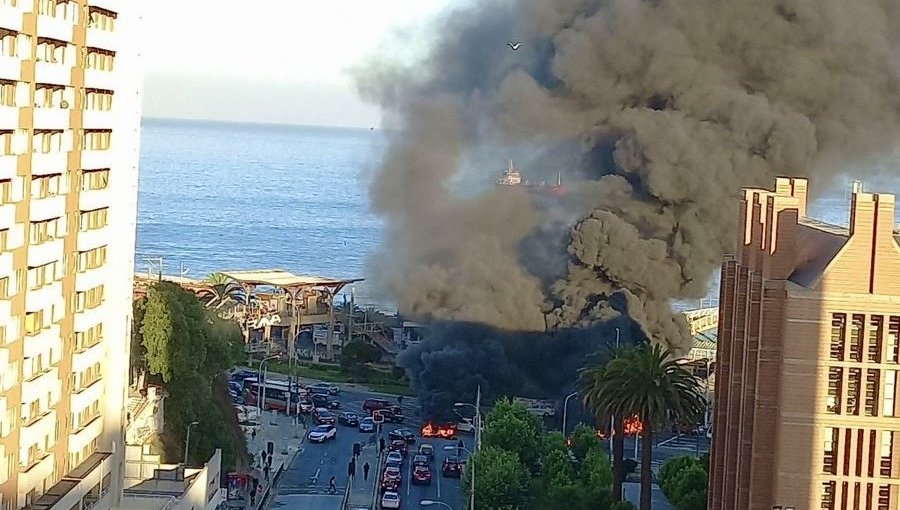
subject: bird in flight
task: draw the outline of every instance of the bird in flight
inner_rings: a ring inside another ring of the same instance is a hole
[[[514,51],[518,50],[522,45],[524,43],[518,42],[512,43],[514,42],[508,42],[507,45]]]

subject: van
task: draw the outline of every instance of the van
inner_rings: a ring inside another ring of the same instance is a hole
[[[391,405],[389,401],[385,399],[377,398],[371,398],[365,400],[362,407],[364,411],[368,411],[369,412],[389,407]]]

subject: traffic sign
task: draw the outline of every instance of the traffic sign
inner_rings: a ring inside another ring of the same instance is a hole
[[[378,411],[374,411],[372,416],[373,420],[374,423],[379,424],[383,423],[384,421],[384,416]]]

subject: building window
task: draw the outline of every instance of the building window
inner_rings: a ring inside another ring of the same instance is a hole
[[[39,245],[52,240],[56,239],[60,231],[59,218],[55,218],[50,220],[38,222],[31,222],[29,226],[29,245]]]
[[[29,290],[36,290],[52,284],[58,278],[62,276],[62,272],[58,262],[55,261],[44,265],[29,268],[27,276]]]
[[[900,357],[900,330],[900,317],[891,317],[889,324],[887,338],[887,350],[888,348],[887,357],[889,363],[898,363],[898,357]]]
[[[41,331],[44,327],[44,310],[39,310],[35,312],[26,313],[25,320],[25,331],[26,335],[35,335]]]
[[[859,401],[861,385],[862,373],[861,369],[857,368],[850,368],[848,372],[848,387],[846,403],[846,414],[851,415],[857,415],[859,411]]]
[[[840,361],[843,359],[844,340],[846,329],[846,314],[833,314],[832,321],[830,344],[830,351],[829,355],[831,360]]]
[[[39,37],[36,49],[35,61],[41,62],[61,64],[65,64],[66,51],[67,43],[63,41],[59,41],[54,39]]]
[[[85,68],[90,69],[104,71],[113,71],[115,56],[115,52],[113,51],[96,48],[87,48],[87,53],[85,61]]]
[[[89,270],[98,268],[103,266],[107,259],[107,246],[106,245],[87,251],[78,253],[78,264],[77,268],[78,272],[83,272]]]
[[[100,169],[96,170],[87,170],[83,171],[81,179],[81,190],[83,191],[102,190],[108,188],[109,178],[109,169]]]
[[[103,338],[103,323],[99,323],[83,332],[75,332],[75,349],[79,352],[90,348],[100,343]]]
[[[104,285],[100,285],[84,292],[77,292],[75,298],[75,308],[76,312],[81,312],[95,308],[101,304],[102,304],[104,295]]]
[[[0,106],[15,107],[16,105],[16,88],[17,86],[15,81],[7,80],[0,80]]]
[[[836,460],[837,452],[837,443],[839,439],[839,431],[835,428],[829,427],[825,429],[825,436],[823,460],[823,473],[835,475],[837,474]]]
[[[880,463],[880,475],[884,477],[890,477],[892,468],[893,447],[894,435],[894,431],[881,431]]]
[[[82,140],[82,148],[85,150],[108,150],[110,147],[112,130],[84,130]]]
[[[31,199],[42,199],[59,195],[63,191],[61,174],[56,174],[52,175],[34,176],[31,182]]]
[[[5,29],[0,29],[0,56],[7,57],[17,57],[17,33],[11,30]]]
[[[879,490],[878,505],[877,510],[891,510],[890,505],[891,485],[880,485]]]
[[[829,377],[827,399],[826,403],[827,407],[827,412],[833,414],[839,414],[840,412],[841,395],[842,387],[843,369],[839,367],[829,367]]]
[[[850,339],[850,346],[849,361],[862,362],[863,348],[863,333],[865,318],[863,315],[853,315],[851,320]]]
[[[9,179],[0,180],[0,205],[8,204],[12,202],[12,181]]]
[[[882,340],[883,324],[884,318],[881,316],[872,316],[870,319],[868,351],[868,360],[871,362],[880,363],[882,356]]]
[[[876,417],[878,414],[879,390],[880,386],[880,371],[876,369],[867,369],[866,385],[865,406],[865,415],[869,417]]]
[[[894,417],[894,412],[895,386],[896,382],[896,370],[885,370],[884,373],[885,379],[882,412],[882,416],[889,417]]]
[[[83,232],[100,229],[104,227],[108,224],[108,208],[102,208],[93,210],[80,212],[80,230]]]
[[[90,5],[89,12],[88,27],[113,32],[115,29],[115,21],[117,17],[117,13],[96,7]]]
[[[836,485],[836,481],[829,481],[827,482],[823,482],[821,486],[820,507],[823,510],[834,510],[834,506]]]
[[[63,152],[63,145],[64,141],[63,130],[36,130],[33,139],[33,148],[36,153],[47,154],[55,152]]]

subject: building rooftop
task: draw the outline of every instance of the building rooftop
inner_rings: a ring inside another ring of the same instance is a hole
[[[264,269],[262,270],[222,271],[220,273],[242,284],[278,287],[342,287],[348,284],[363,281],[363,278],[340,279],[303,275],[297,275],[281,269]]]

